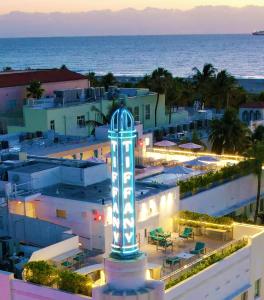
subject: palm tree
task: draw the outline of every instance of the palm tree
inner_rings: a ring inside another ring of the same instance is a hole
[[[109,105],[107,113],[105,114],[99,109],[95,106],[94,106],[90,109],[99,115],[97,116],[100,116],[101,121],[95,120],[90,120],[86,121],[86,125],[91,126],[93,127],[92,132],[94,135],[95,127],[105,125],[110,124],[111,118],[116,109],[117,109],[123,104],[114,100],[113,100],[111,105]]]
[[[263,141],[264,143],[264,126],[261,125],[257,127],[252,136],[254,142],[255,141]]]
[[[27,88],[27,97],[31,97],[35,99],[40,99],[43,94],[44,90],[41,85],[41,82],[36,80],[32,81],[31,81],[30,85]]]
[[[205,64],[202,70],[201,71],[196,67],[193,68],[194,74],[192,78],[197,92],[201,97],[204,103],[207,105],[209,104],[211,96],[212,96],[212,84],[215,78],[216,74],[216,70],[213,66],[212,64]]]
[[[257,222],[259,211],[260,201],[261,191],[262,171],[262,167],[264,163],[264,142],[262,142],[258,141],[254,143],[252,147],[248,152],[249,157],[254,160],[254,173],[256,174],[257,178],[257,188],[256,205],[254,217],[254,221],[255,225]]]
[[[85,75],[89,81],[91,86],[94,87],[95,87],[100,85],[98,79],[97,80],[95,72],[89,72],[89,73]]]
[[[157,93],[157,97],[155,107],[155,127],[157,127],[157,113],[159,102],[160,94],[162,94],[166,93],[166,91],[169,85],[170,85],[173,78],[171,73],[167,70],[159,67],[160,68],[158,68],[152,72],[150,79],[150,83],[151,89],[152,91]]]
[[[214,106],[216,109],[220,109],[224,107],[228,108],[230,104],[230,100],[231,92],[235,90],[237,86],[236,79],[225,70],[223,70],[216,74],[215,79],[212,84],[213,91],[214,95],[214,97],[213,97],[215,101]]]
[[[243,153],[248,147],[250,143],[250,133],[248,128],[239,120],[237,116],[236,111],[232,110],[227,110],[224,114],[223,118],[219,120],[217,118],[211,122],[211,131],[209,135],[209,140],[211,144],[212,151],[220,154],[224,152],[229,153]]]
[[[101,82],[101,84],[106,88],[104,89],[108,90],[109,86],[115,85],[117,82],[116,78],[115,77],[113,74],[113,73],[110,72],[108,73],[102,77]]]

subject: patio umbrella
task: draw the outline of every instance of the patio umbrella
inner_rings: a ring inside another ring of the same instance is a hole
[[[168,173],[181,174],[185,174],[184,175],[193,173],[194,171],[193,169],[184,167],[185,166],[177,166],[172,168],[168,168],[163,172]]]
[[[176,143],[166,140],[161,140],[163,141],[157,142],[154,144],[155,146],[164,147],[169,147],[177,145]]]
[[[215,162],[219,161],[219,159],[215,157],[211,156],[201,156],[197,158],[198,160],[206,162]]]
[[[87,161],[95,163],[105,163],[104,160],[94,157],[91,157],[87,159]]]
[[[193,159],[195,160],[192,160],[184,162],[185,165],[193,167],[197,167],[208,166],[208,164],[204,162],[197,159]]]
[[[194,150],[203,148],[203,146],[193,143],[190,142],[190,143],[183,144],[179,145],[180,148],[185,149]]]

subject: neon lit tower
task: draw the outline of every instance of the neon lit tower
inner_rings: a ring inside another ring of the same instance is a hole
[[[110,257],[104,259],[104,267],[106,278],[106,285],[93,289],[93,299],[98,300],[121,300],[119,299],[143,300],[147,299],[152,300],[162,300],[164,295],[164,286],[163,282],[157,281],[148,281],[146,278],[147,262],[147,256],[139,251],[136,239],[136,234],[135,195],[134,160],[134,151],[136,135],[133,116],[125,107],[120,107],[112,116],[109,132],[109,137],[111,141],[112,175],[112,197],[113,201],[112,212],[112,226],[113,238]]]
[[[131,113],[126,108],[119,108],[112,116],[109,133],[109,137],[111,141],[112,173],[112,190],[113,208],[112,223],[113,235],[112,252],[111,256],[115,258],[128,259],[135,258],[139,253],[136,239],[135,218],[135,190],[134,167],[134,151],[136,135],[136,132],[134,128],[134,119]]]

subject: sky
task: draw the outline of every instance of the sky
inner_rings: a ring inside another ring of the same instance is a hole
[[[52,12],[56,11],[65,12],[76,12],[105,9],[118,10],[130,7],[138,9],[143,9],[147,7],[168,8],[187,10],[196,6],[207,5],[226,5],[238,7],[241,7],[249,5],[264,5],[264,0],[161,0],[111,0],[38,0],[0,0],[0,14],[4,14],[13,11],[38,12]]]

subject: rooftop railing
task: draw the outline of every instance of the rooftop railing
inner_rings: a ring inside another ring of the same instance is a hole
[[[190,263],[163,277],[162,278],[165,284],[165,289],[168,289],[193,276],[212,265],[222,260],[227,257],[246,246],[248,243],[248,239],[245,237],[228,243],[209,253],[202,256]]]

